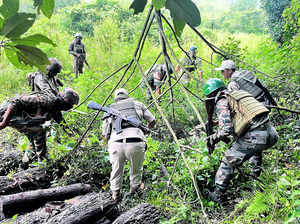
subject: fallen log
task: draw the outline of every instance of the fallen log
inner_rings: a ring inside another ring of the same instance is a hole
[[[0,176],[0,195],[14,194],[19,192],[38,189],[42,188],[46,188],[50,186],[50,177],[46,174],[46,169],[42,169],[37,167],[35,168],[27,169],[27,170],[20,172],[14,174],[9,176]]]
[[[0,210],[1,218],[10,217],[17,213],[28,212],[38,208],[45,204],[46,202],[50,201],[63,200],[71,198],[75,196],[87,193],[91,191],[91,186],[83,184],[74,184],[68,186],[37,190],[33,191],[29,191],[16,194],[8,195],[0,197]]]
[[[108,193],[91,193],[84,196],[77,197],[73,199],[67,201],[67,203],[71,204],[72,206],[68,208],[51,218],[47,220],[46,224],[62,224],[60,223],[69,224],[79,224],[96,223],[100,224],[102,219],[102,223],[107,223],[109,219],[110,221],[113,220],[119,215],[119,211],[116,204]]]
[[[135,224],[133,223],[140,224],[158,224],[160,219],[160,212],[153,206],[149,204],[144,203],[138,205],[126,212],[120,215],[113,223],[114,224]]]
[[[5,148],[1,148],[0,155],[0,176],[4,176],[8,174],[12,171],[16,170],[18,168],[22,161],[21,153],[17,150],[12,150],[11,148],[7,149],[5,146]],[[3,144],[2,142],[1,144]]]
[[[116,204],[112,207],[105,206],[107,200],[111,201],[109,194],[105,193],[90,193],[85,195],[76,197],[72,199],[64,201],[55,201],[46,203],[43,207],[36,210],[32,212],[22,215],[17,216],[15,220],[11,219],[7,219],[0,221],[0,224],[5,224],[9,223],[18,224],[53,224],[59,222],[64,224],[73,223],[103,224],[110,224],[113,222],[106,217],[101,215],[108,215],[111,219],[115,219],[119,214]],[[93,215],[92,210],[99,209],[94,206],[96,205],[100,205],[104,202],[102,211],[96,215]],[[82,206],[84,207],[83,211],[79,212],[78,213],[78,209]],[[87,213],[85,212],[87,208],[92,206],[91,210]],[[104,209],[109,211],[104,214],[103,213]],[[113,217],[110,213],[114,213]],[[70,213],[72,215],[69,217]],[[73,220],[75,215],[75,220]],[[89,216],[89,218],[86,217]]]

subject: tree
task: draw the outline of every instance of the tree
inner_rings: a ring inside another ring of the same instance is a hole
[[[300,25],[300,0],[293,0],[291,1],[291,5],[290,7],[285,9],[283,13],[283,17],[285,21],[284,29],[285,31],[284,39],[285,41],[289,41],[292,40],[295,35],[299,33]]]
[[[29,65],[38,67],[39,69],[44,70],[46,64],[49,64],[48,58],[46,54],[36,46],[41,43],[46,43],[55,46],[55,45],[50,39],[45,36],[40,34],[36,34],[28,36],[23,36],[33,25],[38,14],[41,12],[47,17],[49,18],[52,16],[55,4],[55,0],[33,0],[33,5],[36,10],[36,13],[19,12],[20,6],[20,0],[3,0],[0,9],[0,35],[1,39],[0,46],[0,50],[4,49],[7,59],[15,66],[21,68],[25,65]]]
[[[290,5],[291,0],[261,0],[262,7],[265,11],[267,16],[267,26],[271,35],[272,39],[276,41],[282,45],[284,41],[284,20],[282,16],[284,9]]]

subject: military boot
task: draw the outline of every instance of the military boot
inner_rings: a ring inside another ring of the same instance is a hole
[[[209,193],[209,196],[211,200],[217,203],[221,203],[224,202],[224,196],[225,190],[222,189],[218,187],[216,187],[214,191]]]

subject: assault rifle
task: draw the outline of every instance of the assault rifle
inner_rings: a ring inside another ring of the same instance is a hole
[[[104,120],[105,119],[111,116],[113,116],[115,119],[115,125],[116,133],[118,134],[122,132],[122,122],[124,121],[128,123],[130,125],[134,127],[139,128],[144,132],[147,133],[152,132],[156,134],[158,134],[147,127],[144,125],[143,125],[141,121],[134,118],[128,117],[126,117],[120,114],[120,112],[112,108],[103,106],[103,107],[100,105],[92,101],[90,101],[87,106],[87,108],[97,110],[99,110],[107,113],[108,116],[105,116]]]
[[[90,70],[90,66],[86,59],[86,57],[84,55],[80,54],[80,56],[76,59],[83,61],[88,67]]]

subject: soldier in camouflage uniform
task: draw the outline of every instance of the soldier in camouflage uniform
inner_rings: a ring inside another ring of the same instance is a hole
[[[33,92],[39,91],[43,91],[48,94],[56,96],[59,92],[59,86],[63,86],[63,83],[56,77],[60,72],[62,67],[60,63],[57,59],[53,58],[49,58],[49,60],[50,64],[46,66],[47,75],[42,72],[38,72],[30,73],[27,76],[27,80]]]
[[[44,158],[47,152],[46,139],[46,131],[43,127],[43,123],[48,120],[54,120],[59,124],[63,119],[61,111],[65,111],[71,109],[73,105],[78,103],[79,97],[77,93],[73,90],[69,88],[66,88],[56,96],[48,94],[45,92],[35,92],[30,94],[26,94],[18,96],[11,98],[6,102],[2,103],[0,107],[0,113],[1,119],[0,126],[0,130],[6,128],[4,127],[10,126],[16,129],[27,136],[31,143],[34,151],[36,151],[38,158]],[[13,122],[16,120],[21,121],[21,125]],[[29,123],[33,121],[39,121],[34,123]]]
[[[202,80],[202,71],[198,69],[200,69],[200,68],[202,64],[200,59],[198,58],[197,57],[197,48],[196,46],[192,46],[189,50],[189,57],[185,55],[181,60],[181,62],[184,67],[184,68],[190,72],[194,72],[195,70],[199,70],[199,73],[200,80]],[[188,84],[191,78],[186,72],[185,74],[184,70],[179,66],[181,65],[177,65],[175,71],[176,69],[176,72],[184,73],[182,77],[183,83]]]
[[[254,96],[256,100],[265,104],[266,105],[272,105],[277,106],[277,104],[266,87],[264,87],[257,77],[255,77],[253,72],[245,70],[240,70],[236,71],[236,67],[234,62],[231,60],[224,60],[221,65],[220,67],[214,70],[221,71],[221,72],[225,79],[230,79],[230,81],[228,85],[228,90],[230,91],[239,90],[243,90],[248,92]]]
[[[85,47],[81,40],[82,40],[82,35],[81,33],[77,33],[75,34],[75,38],[69,45],[69,50],[68,48],[69,54],[73,55],[73,70],[76,76],[77,78],[78,76],[78,74],[82,74],[83,72],[84,63],[86,59],[86,54]]]
[[[264,113],[251,121],[251,125],[243,135],[239,136],[236,140],[225,153],[225,155],[216,174],[215,181],[216,186],[215,191],[210,194],[211,199],[217,202],[221,202],[223,199],[223,195],[228,187],[230,181],[233,177],[235,167],[241,166],[246,161],[253,157],[258,158],[258,160],[254,159],[252,161],[255,168],[253,171],[255,176],[259,176],[261,169],[261,165],[262,151],[273,146],[278,141],[278,135],[274,127],[270,124],[268,114]],[[210,101],[215,107],[215,111],[218,121],[219,128],[217,132],[207,137],[208,145],[216,145],[219,141],[223,141],[234,133],[234,127],[232,121],[232,115],[237,112],[232,108],[230,108],[228,99],[225,93],[226,88],[224,83],[218,79],[210,79],[204,86],[204,93]]]
[[[161,87],[164,82],[165,79],[167,74],[167,70],[165,65],[163,64],[155,64],[152,68],[150,72],[149,73],[149,68],[145,73],[146,76],[147,74],[147,80],[153,92],[154,90],[158,95],[161,94]],[[143,88],[146,88],[146,98],[148,102],[152,100],[152,96],[150,91],[147,87],[146,84],[143,84]]]

